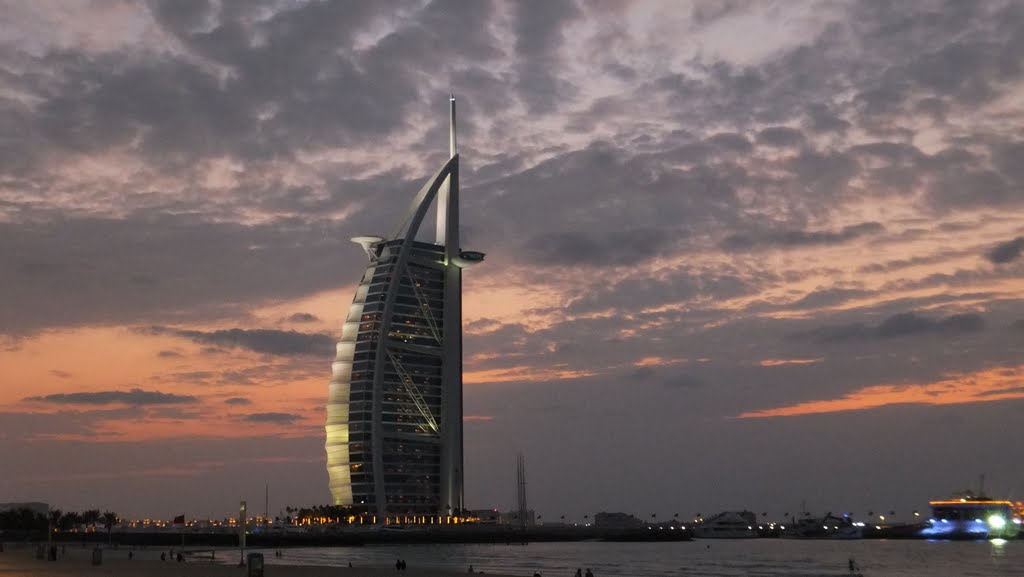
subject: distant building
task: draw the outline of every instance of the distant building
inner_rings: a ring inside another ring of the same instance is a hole
[[[451,99],[450,158],[417,194],[396,232],[391,237],[364,236],[351,239],[361,245],[370,260],[346,317],[332,370],[326,419],[326,449],[330,488],[335,505],[352,506],[357,512],[377,517],[378,524],[390,517],[446,516],[461,513],[464,506],[463,471],[461,270],[483,260],[483,253],[461,250],[459,238],[458,175],[459,160],[455,145],[455,102]],[[422,242],[415,239],[427,212],[436,199],[436,242]]]
[[[616,529],[640,527],[645,524],[642,520],[626,513],[616,512],[611,513],[601,512],[594,515],[594,526],[602,528],[616,528]]]
[[[47,503],[37,502],[26,502],[22,503],[0,503],[0,512],[23,509],[27,509],[33,512],[33,513],[46,515],[49,511],[49,506]]]

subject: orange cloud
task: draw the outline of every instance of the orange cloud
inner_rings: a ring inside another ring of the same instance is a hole
[[[650,357],[646,357],[633,363],[634,366],[642,367],[647,366],[665,366],[678,364],[687,362],[685,359],[666,359],[662,357],[654,356]]]
[[[532,381],[573,379],[590,376],[596,373],[591,371],[562,369],[536,369],[525,365],[516,367],[464,372],[463,382],[469,384]]]
[[[818,363],[822,361],[821,357],[814,359],[767,359],[761,360],[759,364],[763,367],[770,367],[790,365],[802,365]]]
[[[811,401],[784,407],[742,413],[736,418],[752,418],[785,417],[872,409],[890,405],[907,404],[934,405],[945,405],[988,402],[1010,399],[1024,398],[1024,383],[1021,378],[1024,373],[1024,364],[1016,367],[1000,367],[972,373],[952,375],[948,378],[931,383],[904,385],[880,385],[863,388],[836,399]]]

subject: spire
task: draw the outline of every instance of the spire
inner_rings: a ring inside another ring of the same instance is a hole
[[[437,209],[436,224],[436,244],[446,246],[450,244],[455,244],[450,250],[457,255],[459,250],[458,243],[458,183],[453,181],[453,177],[449,176],[443,186],[439,189],[436,204]],[[455,117],[455,99],[454,94],[450,94],[449,144],[450,158],[454,158],[457,154],[456,150]]]
[[[450,94],[450,157],[454,157],[457,153],[456,146],[456,106],[454,94]]]

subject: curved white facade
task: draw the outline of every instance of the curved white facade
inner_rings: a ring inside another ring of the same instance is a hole
[[[380,237],[358,237],[352,240],[362,246],[370,260],[347,314],[332,371],[327,410],[326,437],[327,466],[334,503],[377,515],[447,515],[463,509],[461,268],[482,260],[482,253],[460,251],[458,236],[458,157],[454,150],[454,102],[452,98],[450,159],[415,197],[397,233],[387,240]],[[414,240],[431,204],[437,199],[437,243],[427,243]]]

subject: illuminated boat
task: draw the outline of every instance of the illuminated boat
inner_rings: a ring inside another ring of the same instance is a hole
[[[864,523],[857,523],[845,515],[838,517],[828,513],[823,517],[813,517],[809,516],[796,520],[783,530],[781,537],[785,538],[806,539],[835,539],[842,540],[863,539]]]
[[[700,539],[734,539],[755,538],[759,536],[755,513],[748,511],[725,511],[714,516],[702,523],[697,524],[694,529],[694,536]]]
[[[982,495],[975,496],[965,492],[962,496],[949,500],[930,501],[932,515],[927,527],[921,530],[921,536],[936,539],[1009,539],[1016,538],[1020,532],[1024,503],[990,499]]]

